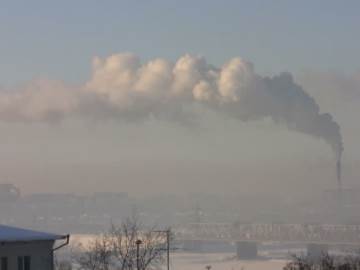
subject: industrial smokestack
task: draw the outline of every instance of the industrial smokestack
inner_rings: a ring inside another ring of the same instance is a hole
[[[338,189],[337,191],[338,203],[339,210],[340,212],[343,206],[342,191],[343,186],[342,188],[342,159],[341,161],[343,148],[342,145],[339,151],[339,155],[337,156],[336,169],[337,179]]]
[[[336,162],[336,168],[337,178],[338,190],[340,191],[342,190],[342,186],[341,171],[341,155]]]

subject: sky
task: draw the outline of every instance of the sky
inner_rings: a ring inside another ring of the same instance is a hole
[[[360,131],[360,124],[356,120],[360,99],[360,65],[357,57],[360,46],[360,37],[358,33],[360,1],[281,1],[95,1],[90,0],[66,1],[14,1],[1,1],[0,16],[0,88],[4,93],[22,91],[38,80],[55,80],[72,87],[86,86],[96,88],[100,79],[94,74],[102,69],[94,67],[94,56],[104,61],[114,54],[128,52],[134,53],[144,62],[160,57],[173,62],[187,54],[206,58],[207,63],[219,68],[235,57],[250,61],[259,76],[273,76],[283,71],[290,72],[298,84],[317,101],[321,113],[329,112],[341,127],[344,143],[344,180],[347,186],[356,187],[359,176],[360,149],[357,142]],[[8,120],[0,122],[2,143],[0,174],[1,182],[14,182],[26,192],[91,192],[98,189],[125,191],[138,195],[162,192],[185,193],[192,189],[207,192],[249,190],[255,193],[270,192],[294,192],[308,189],[310,184],[316,187],[316,192],[334,187],[333,154],[324,140],[295,132],[266,118],[244,123],[206,110],[199,126],[193,127],[168,121],[152,120],[146,122],[128,121],[120,123],[111,119],[91,121],[71,118],[57,123],[22,121],[14,123]],[[39,92],[49,106],[61,106],[52,99],[49,103],[45,93]],[[50,83],[45,84],[50,89],[56,88]],[[36,108],[46,105],[34,103]]]
[[[15,83],[28,80],[40,75],[75,81],[84,80],[89,74],[89,63],[94,55],[106,56],[115,52],[129,51],[140,55],[145,59],[161,56],[174,59],[185,53],[199,54],[208,57],[211,63],[220,64],[237,54],[248,59],[256,64],[261,72],[272,73],[285,70],[298,71],[309,68],[351,72],[359,69],[356,53],[360,44],[360,38],[357,34],[360,21],[358,14],[360,6],[358,1],[335,1],[331,0],[315,1],[230,1],[107,1],[103,4],[93,0],[65,1],[50,2],[45,0],[25,1],[2,1],[0,13],[0,29],[1,33],[0,58],[2,63],[0,67],[0,77],[2,84]]]

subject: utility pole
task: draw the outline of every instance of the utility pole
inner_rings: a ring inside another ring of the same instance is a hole
[[[167,234],[166,235],[166,242],[167,248],[166,246],[167,256],[167,270],[170,270],[170,243],[171,229],[166,229],[168,230],[156,230],[152,232],[163,233]]]
[[[167,270],[170,270],[170,230],[169,228],[166,232],[167,242]]]

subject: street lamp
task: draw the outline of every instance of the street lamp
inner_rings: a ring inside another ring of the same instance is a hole
[[[142,243],[142,242],[139,238],[137,241],[136,239],[136,243],[135,241],[137,248],[136,250],[137,254],[136,252],[137,258],[136,256],[137,260],[137,270],[140,270],[140,265],[139,256],[140,250],[140,246]]]
[[[166,234],[167,250],[167,270],[170,270],[170,238],[171,230],[169,229],[165,230],[155,230],[152,232],[160,233],[164,233]]]

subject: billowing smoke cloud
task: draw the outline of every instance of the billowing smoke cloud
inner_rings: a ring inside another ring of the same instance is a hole
[[[321,138],[329,144],[336,155],[338,171],[338,179],[340,183],[340,162],[343,149],[342,139],[339,125],[335,122],[330,114],[321,113],[317,102],[294,82],[291,74],[285,73],[272,77],[262,77],[255,72],[252,64],[240,58],[233,58],[221,67],[215,67],[207,63],[204,58],[186,55],[178,59],[175,63],[159,58],[143,64],[137,56],[126,53],[113,55],[105,59],[96,57],[93,61],[93,70],[91,78],[84,85],[77,87],[71,87],[58,82],[42,80],[24,86],[21,90],[4,92],[0,93],[0,119],[4,121],[48,121],[59,120],[69,116],[112,117],[127,120],[139,120],[153,117],[175,121],[181,120],[185,115],[183,108],[193,104],[201,104],[206,107],[243,121],[258,120],[270,118],[277,123],[286,125],[289,129],[316,137]]]
[[[81,91],[66,85],[61,82],[44,79],[40,79],[21,86],[14,90],[4,90],[0,91],[0,121],[15,122],[24,122],[45,121],[49,122],[58,121],[71,114],[78,109],[80,100],[79,95]]]

